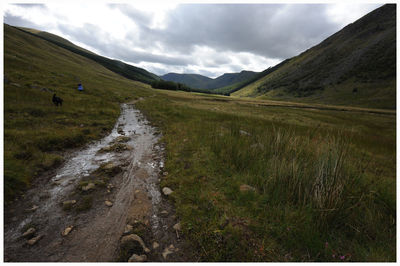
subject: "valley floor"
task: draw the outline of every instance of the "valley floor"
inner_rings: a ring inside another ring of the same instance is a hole
[[[168,174],[160,185],[170,187],[175,191],[173,197],[178,215],[182,222],[182,229],[203,261],[394,261],[396,257],[396,185],[396,112],[388,110],[269,101],[167,91],[158,91],[155,96],[138,103],[138,107],[163,133],[162,141],[166,146],[166,160],[165,167]]]
[[[149,261],[178,261],[190,259],[187,252],[183,253],[184,243],[173,226],[178,223],[172,207],[160,193],[159,181],[164,163],[162,145],[158,144],[158,133],[132,105],[123,104],[120,117],[111,133],[103,139],[66,155],[68,159],[63,166],[37,179],[33,187],[18,201],[5,207],[5,261],[22,262],[22,261],[65,262],[126,261],[135,253],[146,256]],[[146,247],[135,247],[135,242],[127,240],[134,235],[139,235]]]
[[[384,110],[277,102],[148,89],[134,105],[147,119],[127,105],[111,134],[100,142],[71,154],[62,166],[50,174],[37,180],[23,198],[5,207],[5,260],[10,261],[127,261],[134,252],[145,255],[149,261],[396,261],[396,141],[395,112]],[[88,168],[71,167],[79,175],[61,174],[73,162],[89,149],[88,155],[94,157],[94,164]],[[134,233],[143,239],[145,248],[132,239]],[[34,228],[35,232],[29,234],[28,228]],[[161,195],[161,189],[169,196]]]

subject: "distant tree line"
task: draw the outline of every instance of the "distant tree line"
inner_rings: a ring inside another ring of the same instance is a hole
[[[217,93],[209,90],[192,88],[184,84],[171,81],[158,80],[152,82],[151,85],[153,88],[167,90],[172,90],[176,91],[177,90],[189,92],[196,92],[210,94],[218,94],[228,96],[231,94],[227,93]]]

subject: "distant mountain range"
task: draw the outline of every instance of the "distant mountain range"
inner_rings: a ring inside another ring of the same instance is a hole
[[[213,79],[202,75],[196,74],[185,74],[169,73],[162,76],[161,75],[161,79],[168,81],[179,82],[177,83],[182,83],[193,88],[202,89],[212,90],[228,86],[245,81],[251,79],[256,76],[259,72],[247,71],[244,70],[239,73],[226,73],[218,77]]]
[[[311,102],[330,104],[339,104],[392,109],[396,107],[396,4],[387,4],[373,11],[334,34],[319,44],[273,68],[267,73],[262,72],[263,76],[246,85],[236,89],[234,96],[260,97],[266,99]]]
[[[171,73],[161,76],[162,80],[181,83],[195,89],[205,90],[212,93],[219,93],[241,97],[256,97],[267,99],[341,105],[345,105],[392,109],[396,108],[396,4],[386,4],[345,27],[319,44],[292,58],[287,59],[275,66],[261,72],[243,71],[239,73],[227,73],[213,79],[208,77],[196,74],[183,74]],[[18,27],[12,27],[18,30],[47,41],[72,52],[92,60],[112,71],[127,78],[149,84],[159,81],[160,77],[143,69],[115,60],[104,57],[77,46],[65,39],[53,34],[37,30]]]
[[[55,44],[61,47],[99,63],[110,70],[127,78],[143,82],[149,84],[154,81],[160,80],[160,77],[143,69],[124,63],[120,61],[107,58],[96,54],[81,47],[77,46],[71,42],[59,36],[46,32],[28,28],[20,27],[15,27],[15,28]],[[227,73],[217,78],[213,79],[205,76],[194,74],[181,74],[171,73],[161,76],[163,80],[176,82],[184,84],[195,89],[200,89],[211,90],[223,87],[228,86],[248,80],[258,74],[257,72],[247,71],[243,71],[239,73]]]

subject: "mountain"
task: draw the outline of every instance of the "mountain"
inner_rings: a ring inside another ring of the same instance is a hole
[[[50,42],[63,48],[92,60],[102,65],[110,70],[127,78],[130,79],[150,84],[153,81],[161,79],[156,75],[147,71],[147,70],[130,65],[118,60],[114,60],[109,58],[98,55],[92,52],[75,45],[71,42],[59,36],[46,32],[40,31],[33,29],[19,27],[15,27],[15,28],[32,35]]]
[[[223,87],[242,82],[248,80],[252,78],[256,75],[258,74],[258,72],[248,71],[243,70],[239,73],[226,73],[214,79],[212,83],[209,86],[210,89],[222,88]]]
[[[160,78],[166,81],[171,81],[181,83],[186,85],[190,87],[196,88],[205,89],[207,84],[213,81],[211,80],[214,80],[210,78],[202,75],[196,74],[183,74],[173,73],[169,73],[162,76],[160,76]]]
[[[62,44],[66,46],[72,47],[81,51],[89,53],[94,54],[94,53],[90,51],[76,45],[71,42],[70,41],[59,36],[48,32],[38,30],[30,28],[22,27],[15,27],[18,29],[40,36],[49,41],[53,41],[53,43],[58,43]]]
[[[239,73],[226,73],[214,79],[204,76],[197,74],[185,74],[169,73],[165,75],[161,76],[162,80],[171,81],[182,83],[186,85],[194,88],[212,90],[228,86],[248,80],[252,78],[258,74],[258,72],[248,71],[243,70]]]
[[[229,93],[229,94],[237,91],[265,76],[275,71],[281,67],[289,61],[289,59],[287,59],[278,64],[273,67],[269,67],[269,68],[261,72],[257,73],[250,78],[227,86],[218,88],[213,90],[214,93],[220,93],[224,94]]]
[[[234,96],[260,97],[266,99],[348,105],[392,109],[396,107],[396,4],[387,4],[373,11],[334,34],[316,46],[290,59],[281,67],[233,93]]]

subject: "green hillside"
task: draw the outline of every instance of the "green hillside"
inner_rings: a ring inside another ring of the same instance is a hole
[[[275,71],[284,65],[289,61],[291,60],[287,59],[278,64],[273,67],[269,67],[269,68],[261,72],[257,73],[251,77],[227,86],[211,90],[215,93],[223,93],[221,94],[228,93],[232,93],[237,91],[241,89],[263,77]]]
[[[167,81],[171,81],[184,84],[192,88],[205,89],[208,83],[212,81],[212,79],[208,77],[202,75],[196,74],[183,74],[173,73],[169,73],[159,77],[164,80]]]
[[[239,73],[226,73],[216,78],[212,79],[208,77],[197,74],[185,74],[169,73],[160,77],[163,79],[163,80],[177,82],[184,84],[190,87],[194,88],[217,91],[217,89],[225,87],[224,89],[219,91],[220,92],[229,93],[231,86],[245,82],[257,76],[258,72],[248,71],[243,70]]]
[[[242,71],[238,73],[226,73],[214,79],[213,83],[209,84],[209,89],[213,89],[225,87],[234,84],[247,81],[248,80],[252,78],[258,74],[258,72],[248,71],[242,70],[244,71]]]
[[[347,105],[394,109],[396,105],[396,5],[389,4],[375,10],[331,36],[316,46],[291,59],[287,64],[277,70],[250,84],[233,94],[240,97],[247,96],[267,99]]]
[[[17,28],[27,32],[29,32],[38,36],[42,37],[47,40],[49,41],[53,41],[54,43],[58,43],[62,44],[66,46],[69,46],[78,50],[80,50],[87,53],[91,53],[94,54],[94,53],[90,51],[78,46],[74,44],[68,40],[61,37],[57,35],[49,33],[50,32],[40,31],[35,29],[23,27],[15,27]]]
[[[112,128],[119,113],[119,103],[148,94],[150,86],[124,78],[93,61],[62,48],[56,45],[10,26],[4,24],[4,175],[5,199],[10,200],[23,189],[29,186],[30,182],[42,172],[60,164],[63,159],[61,151],[81,145],[91,140],[100,138],[103,134]],[[64,100],[63,108],[56,108],[51,101],[54,92]],[[77,83],[82,83],[85,89],[83,93],[77,93]]]
[[[108,69],[129,79],[143,82],[149,84],[155,80],[159,80],[159,77],[156,75],[147,71],[147,70],[130,65],[117,60],[110,59],[96,54],[75,45],[69,41],[56,35],[49,33],[30,29],[22,28],[18,28],[20,30],[38,37],[53,43],[59,46],[77,54],[83,56],[96,62],[102,65]]]

